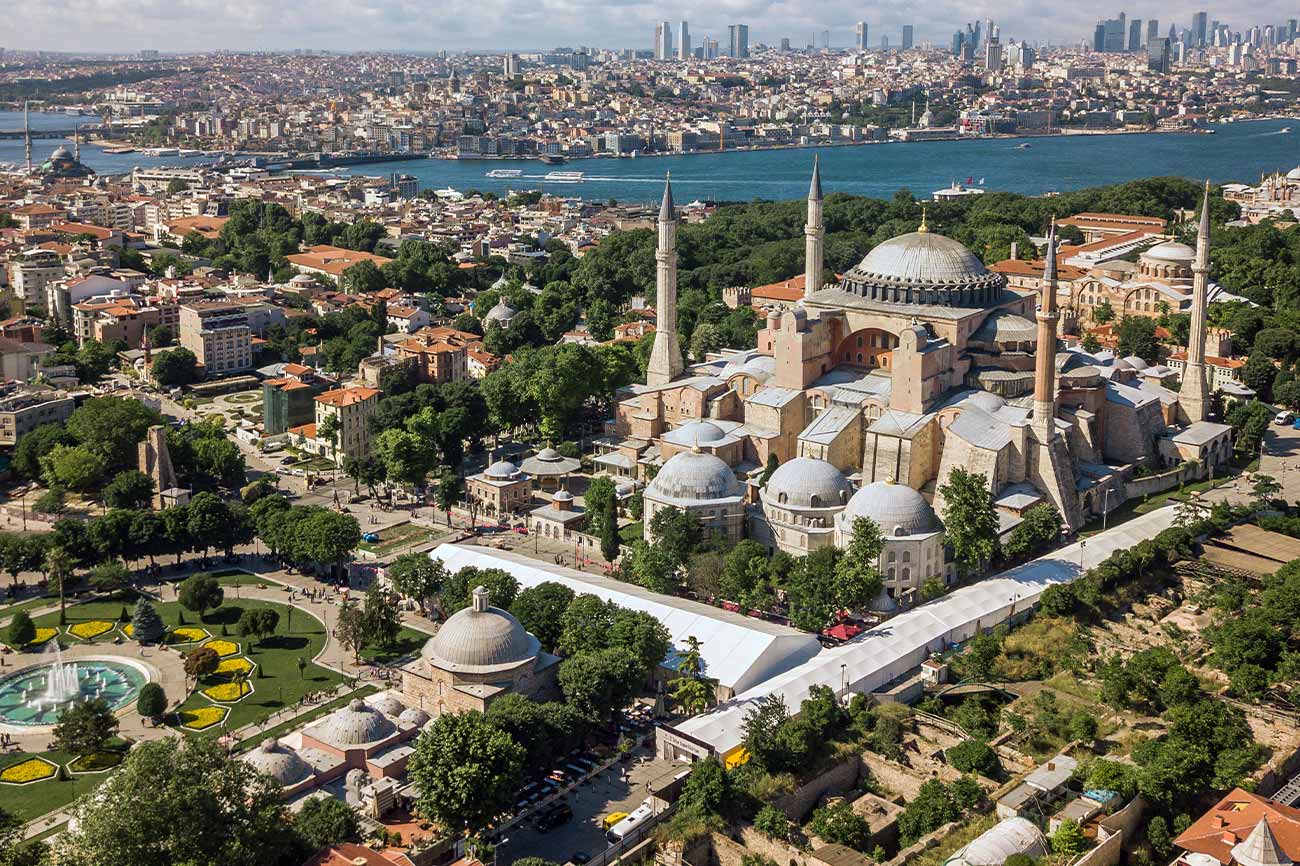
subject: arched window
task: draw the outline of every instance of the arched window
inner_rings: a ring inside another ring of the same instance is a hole
[[[910,551],[904,551],[902,554],[902,562],[907,563],[911,561]]]

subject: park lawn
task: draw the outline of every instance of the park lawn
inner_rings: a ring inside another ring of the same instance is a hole
[[[60,781],[57,777],[21,785],[0,784],[0,799],[6,810],[25,823],[46,814],[66,807],[79,797],[90,792],[109,776],[110,772],[83,774],[68,773],[68,781]],[[15,752],[0,755],[0,770],[22,762],[31,757],[41,757],[63,767],[77,756],[54,749],[35,753]],[[120,748],[126,744],[116,740],[115,747]]]
[[[174,601],[156,602],[155,606],[167,628],[175,628],[183,611],[186,625],[204,628],[215,637],[240,642],[240,653],[258,666],[257,672],[248,681],[253,687],[253,693],[233,705],[224,725],[199,732],[186,731],[191,735],[208,734],[227,726],[232,729],[261,720],[282,707],[296,703],[306,692],[335,687],[344,676],[310,661],[321,651],[325,641],[325,628],[321,622],[300,609],[294,609],[291,617],[289,605],[255,599],[238,599],[228,596],[222,607],[210,612],[203,620]],[[281,615],[275,632],[255,647],[237,636],[235,625],[244,609],[274,608]],[[116,619],[123,605],[122,600],[89,602],[68,607],[68,623],[97,619]],[[210,700],[193,692],[180,707],[185,709],[213,705]],[[37,626],[57,626],[59,613],[53,612],[36,619]],[[219,684],[227,680],[215,677],[204,680],[201,688]],[[297,666],[298,657],[307,658],[308,664],[300,676]],[[116,630],[96,640],[102,642],[111,638]],[[228,635],[220,635],[223,624],[227,629]],[[168,695],[170,703],[178,695]],[[132,603],[127,605],[128,612],[134,609]],[[179,651],[186,651],[190,646],[182,646]]]
[[[407,655],[418,652],[431,636],[427,633],[403,626],[394,644],[390,648],[367,647],[361,651],[360,656],[363,660],[383,664],[388,664]]]
[[[622,544],[630,545],[643,539],[643,521],[637,521],[625,525],[619,529],[619,537]]]
[[[380,540],[374,543],[362,541],[358,544],[358,548],[380,557],[397,551],[412,544],[427,540],[432,537],[432,532],[426,527],[408,522],[394,525],[377,530]]]
[[[36,608],[58,603],[58,596],[37,596],[20,602],[7,604],[0,604],[0,623],[7,622],[12,615],[23,610],[29,611]]]

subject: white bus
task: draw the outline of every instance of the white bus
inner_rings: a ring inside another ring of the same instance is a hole
[[[643,825],[647,823],[653,814],[652,798],[647,798],[643,803],[615,825],[606,834],[607,841],[612,845],[620,843],[626,837],[632,834]]]

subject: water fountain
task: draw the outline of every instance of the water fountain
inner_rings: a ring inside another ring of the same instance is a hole
[[[43,654],[47,658],[52,655],[53,659],[47,662],[49,667],[46,679],[46,688],[44,694],[36,698],[36,704],[43,706],[55,706],[67,703],[80,696],[81,688],[78,676],[78,670],[76,662],[64,663],[62,659],[61,650],[57,640],[51,640]]]
[[[101,698],[115,711],[132,703],[149,677],[144,668],[125,659],[91,658],[64,661],[59,647],[51,645],[45,649],[38,663],[11,673],[0,674],[0,725],[35,726],[56,724],[64,709],[76,701],[85,698]]]

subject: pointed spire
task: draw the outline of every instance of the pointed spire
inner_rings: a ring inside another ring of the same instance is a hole
[[[1046,312],[1054,312],[1056,305],[1057,281],[1057,249],[1055,216],[1053,214],[1047,237],[1046,257],[1043,284],[1044,282],[1044,292],[1042,302],[1042,309]]]
[[[819,156],[814,154],[814,163],[808,199],[815,201],[821,201],[823,198],[820,175],[819,164]]]
[[[1210,192],[1210,182],[1207,178],[1205,185],[1203,201],[1198,234],[1198,240],[1203,237],[1208,241],[1210,234],[1210,218],[1209,214]]]
[[[918,233],[928,233],[929,231],[927,221],[927,215],[926,208],[923,204],[922,209],[922,215],[921,222],[917,230]]]
[[[1240,866],[1291,866],[1293,861],[1280,847],[1266,819],[1262,817],[1246,839],[1232,848],[1231,853],[1233,861]]]
[[[670,171],[666,175],[665,186],[659,216],[659,222],[670,222],[674,220],[675,216],[675,210],[671,187]]]

